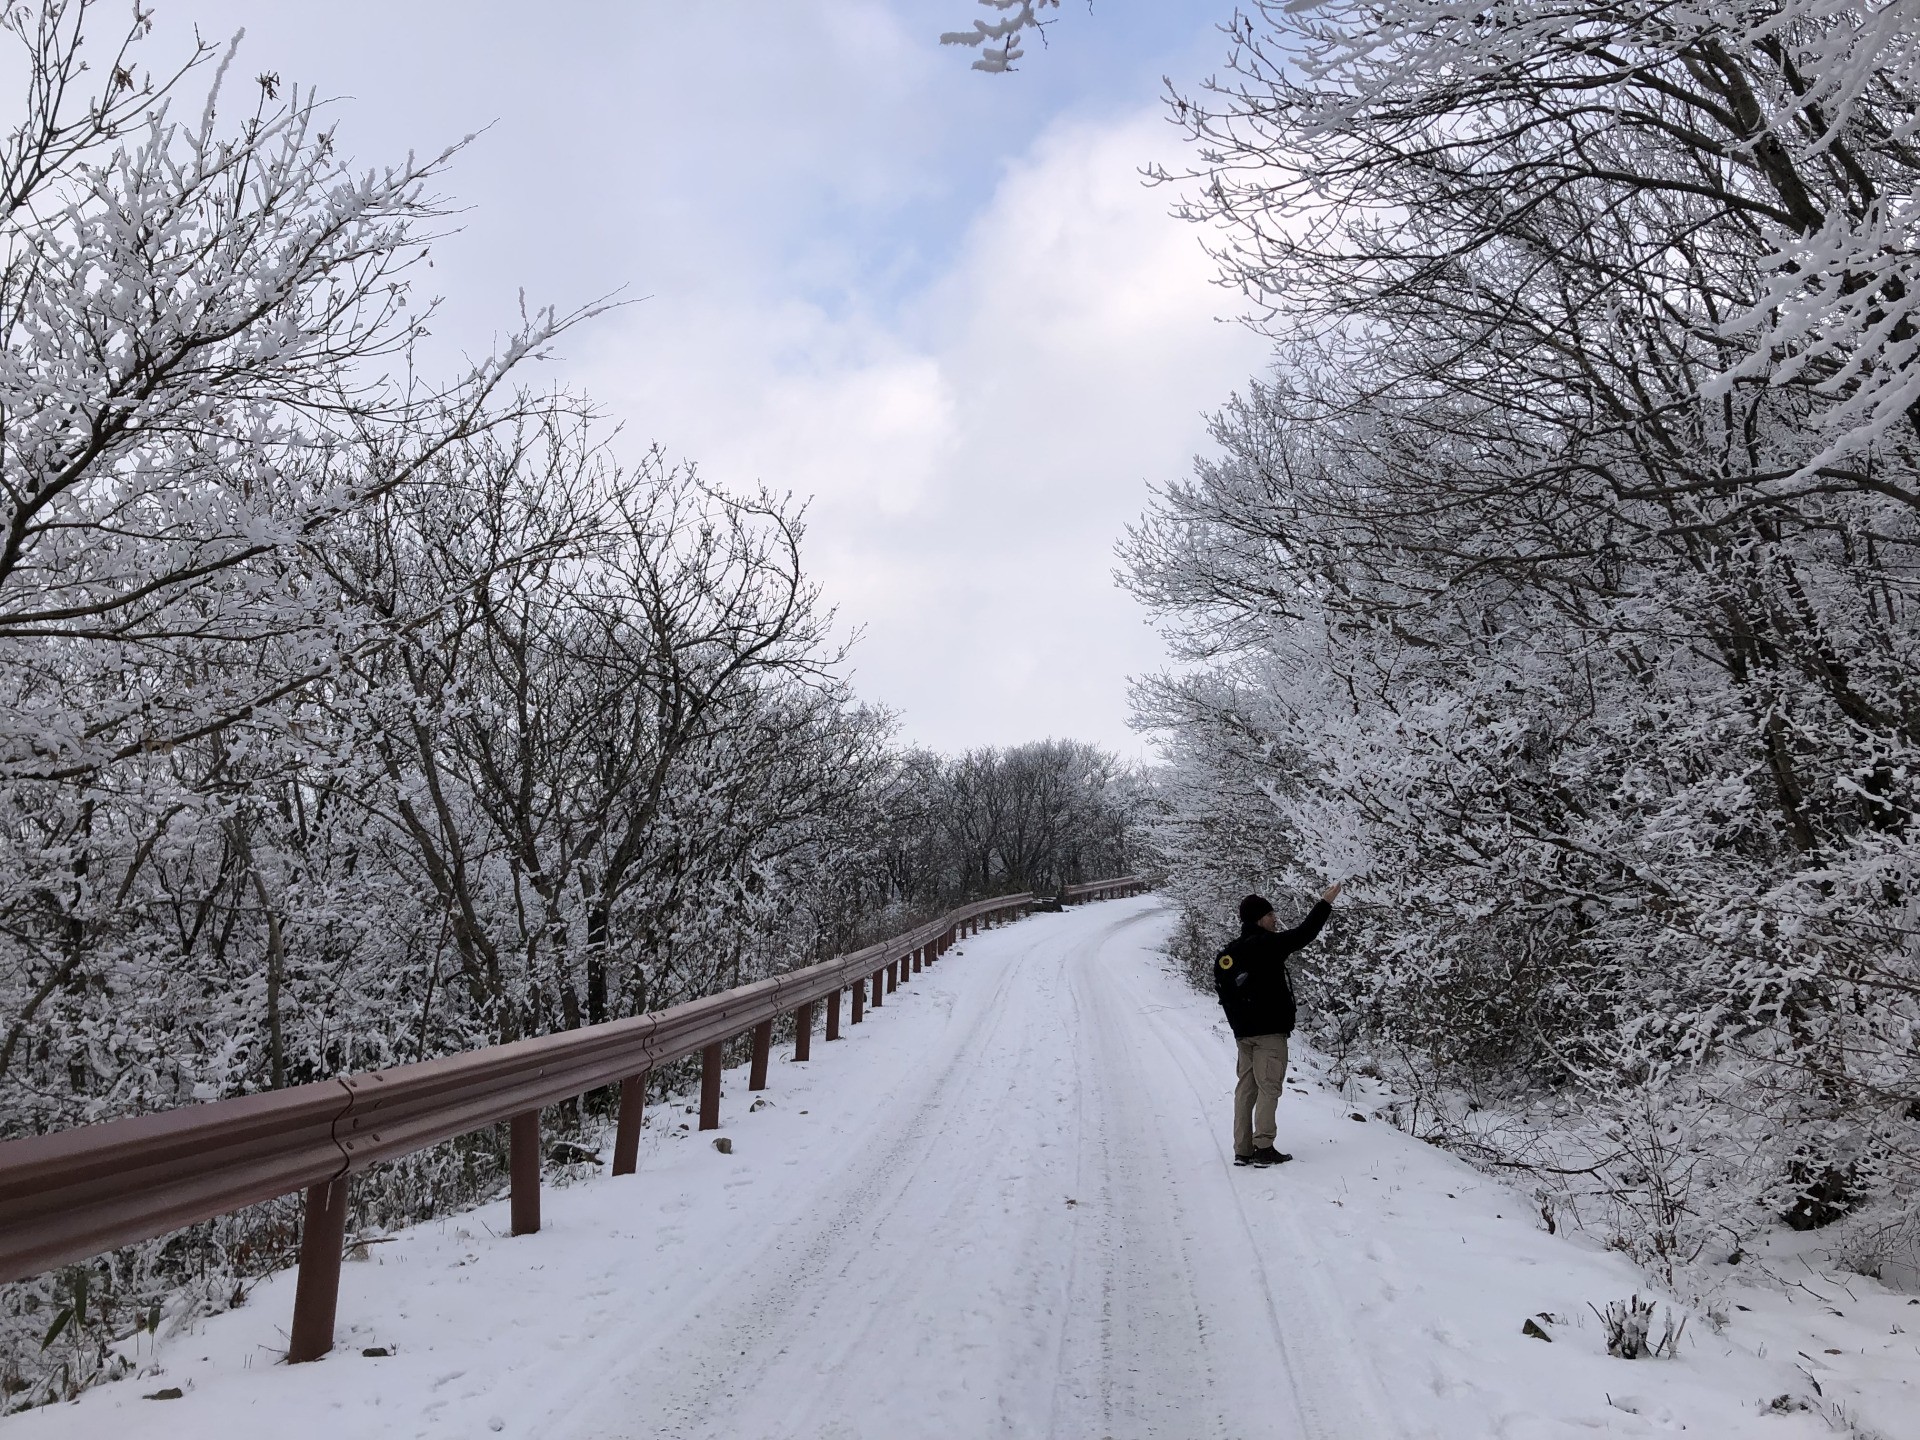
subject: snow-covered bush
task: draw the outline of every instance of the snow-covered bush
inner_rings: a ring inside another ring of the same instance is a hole
[[[1611,1301],[1603,1311],[1594,1307],[1605,1334],[1608,1353],[1616,1358],[1635,1359],[1675,1356],[1686,1322],[1683,1316],[1677,1322],[1670,1308],[1662,1334],[1656,1340],[1652,1332],[1657,1303],[1634,1295],[1628,1301]]]

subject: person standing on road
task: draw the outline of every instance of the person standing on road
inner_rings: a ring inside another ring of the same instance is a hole
[[[1296,1020],[1296,1006],[1285,959],[1317,938],[1343,885],[1330,885],[1298,927],[1281,932],[1272,905],[1260,895],[1249,895],[1239,903],[1241,933],[1219,953],[1213,970],[1216,990],[1237,1043],[1237,1081],[1234,1094],[1233,1140],[1236,1165],[1266,1166],[1290,1160],[1292,1155],[1277,1151],[1275,1114],[1287,1070],[1288,1042]]]

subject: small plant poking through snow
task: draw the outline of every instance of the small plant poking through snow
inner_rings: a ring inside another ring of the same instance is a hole
[[[1630,1359],[1674,1357],[1686,1323],[1684,1315],[1677,1319],[1669,1307],[1660,1339],[1652,1342],[1651,1334],[1656,1307],[1655,1302],[1642,1299],[1636,1294],[1626,1302],[1612,1301],[1604,1312],[1590,1305],[1601,1321],[1606,1335],[1608,1353],[1618,1358]]]

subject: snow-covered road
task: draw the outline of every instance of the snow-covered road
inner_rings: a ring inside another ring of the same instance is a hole
[[[1235,1183],[1278,1180],[1233,1171],[1221,1146],[1219,1045],[1165,1023],[1162,978],[1138,960],[1156,929],[1148,906],[1097,906],[977,942],[950,969],[967,971],[936,999],[949,1014],[859,1138],[777,1226],[733,1237],[736,1280],[572,1408],[560,1430],[585,1437],[668,1436],[1135,1435],[1328,1437],[1390,1433],[1377,1423],[1353,1429],[1375,1386],[1334,1313],[1288,1326],[1274,1300],[1276,1277],[1300,1319],[1299,1277],[1312,1269],[1306,1251],[1285,1244],[1262,1255]]]
[[[291,1298],[290,1276],[268,1281],[245,1307],[161,1343],[144,1377],[102,1388],[73,1405],[0,1422],[4,1433],[67,1440],[177,1436],[522,1436],[556,1440],[674,1437],[1008,1437],[1335,1440],[1653,1434],[1684,1427],[1701,1436],[1830,1434],[1809,1412],[1760,1416],[1794,1371],[1709,1333],[1677,1362],[1609,1360],[1587,1309],[1646,1285],[1619,1257],[1544,1234],[1520,1196],[1378,1122],[1358,1123],[1351,1103],[1315,1083],[1310,1056],[1283,1102],[1281,1144],[1299,1158],[1272,1171],[1233,1169],[1226,1139],[1233,1052],[1214,1005],[1171,973],[1161,953],[1167,913],[1145,897],[1041,916],[969,940],[807,1065],[777,1062],[764,1104],[749,1113],[743,1075],[728,1074],[724,1156],[691,1128],[691,1108],[660,1107],[650,1116],[639,1175],[551,1190],[541,1235],[506,1240],[503,1203],[400,1236],[344,1270],[341,1348],[314,1366],[275,1365]],[[1532,1314],[1559,1316],[1552,1345],[1520,1335]],[[177,1386],[182,1399],[141,1398]]]

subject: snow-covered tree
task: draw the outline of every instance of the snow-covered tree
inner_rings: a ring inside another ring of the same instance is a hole
[[[1254,7],[1236,23],[1230,78],[1173,105],[1196,142],[1185,208],[1214,227],[1224,271],[1277,341],[1275,369],[1218,417],[1219,455],[1163,493],[1128,547],[1134,582],[1193,666],[1142,688],[1141,715],[1172,737],[1161,827],[1175,872],[1196,902],[1215,900],[1233,873],[1306,885],[1352,872],[1366,877],[1327,987],[1337,1022],[1484,1080],[1713,1093],[1698,1139],[1741,1148],[1740,1215],[1826,1218],[1901,1187],[1915,1164],[1920,962],[1916,960],[1914,777],[1920,775],[1914,600],[1920,461],[1908,289],[1919,72],[1899,6],[1474,7],[1418,3]],[[1208,810],[1251,814],[1237,833]]]
[[[653,450],[623,464],[586,398],[528,388],[525,365],[580,315],[526,315],[497,353],[435,384],[418,347],[433,303],[414,292],[442,209],[431,192],[454,152],[366,170],[337,153],[324,106],[272,74],[238,80],[238,49],[197,47],[157,80],[139,68],[146,14],[96,53],[90,0],[45,0],[0,11],[22,84],[0,157],[0,1137],[289,1085],[654,1010],[832,954],[980,888],[1088,878],[1126,853],[1123,782],[1109,756],[1062,743],[968,760],[999,787],[975,870],[955,861],[950,762],[893,747],[893,719],[854,700],[831,616],[802,566],[803,508],[773,492],[726,494]],[[220,1303],[293,1255],[294,1211],[269,1206],[0,1292],[0,1406],[66,1395],[106,1370],[131,1326]],[[381,1169],[355,1183],[356,1224],[396,1224],[489,1194],[500,1178],[499,1144],[482,1134]]]

